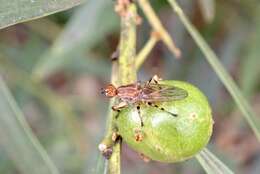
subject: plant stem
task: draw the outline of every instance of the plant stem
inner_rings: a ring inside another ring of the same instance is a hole
[[[127,6],[125,15],[121,15],[121,30],[119,48],[120,55],[118,65],[114,62],[112,70],[111,83],[117,86],[136,82],[135,54],[136,52],[136,23],[137,11],[136,7],[134,3],[131,3]],[[100,150],[105,150],[113,146],[113,151],[112,155],[109,160],[108,168],[109,174],[120,174],[120,161],[121,145],[121,141],[114,142],[112,137],[115,130],[115,118],[116,112],[112,111],[111,107],[115,104],[116,100],[111,100],[109,109],[108,120],[107,130],[106,135],[104,139],[99,146]]]
[[[115,104],[115,100],[113,97],[110,101],[108,111],[107,127],[106,134],[104,138],[100,144],[99,146],[99,150],[103,153],[114,145],[115,142],[113,141],[112,137],[115,130],[115,126],[114,121],[115,121],[115,117],[117,113],[112,110],[111,107]],[[117,85],[118,85],[118,66],[117,62],[114,61],[112,64],[111,82],[112,84]]]
[[[140,6],[144,12],[150,23],[155,31],[159,33],[162,40],[167,46],[172,53],[178,58],[181,56],[181,51],[176,46],[170,35],[163,26],[160,20],[152,8],[148,0],[138,0],[138,2]]]
[[[157,42],[158,41],[160,36],[159,35],[157,32],[152,32],[149,39],[145,45],[142,49],[138,54],[136,57],[136,68],[137,70],[140,69],[141,65],[143,64],[146,59],[148,55],[154,47]]]
[[[109,161],[109,171],[108,169],[109,174],[120,174],[121,172],[121,162],[120,158],[121,150],[121,141],[120,141],[114,145],[113,149],[113,153]]]
[[[136,52],[136,15],[137,17],[136,7],[133,3],[128,7],[127,12],[127,14],[121,18],[121,27],[120,44],[119,49],[120,53],[119,62],[119,72],[120,76],[119,77],[119,81],[120,85],[123,85],[135,82],[136,80],[135,56]]]
[[[235,101],[243,115],[246,119],[256,136],[259,142],[260,140],[260,130],[259,121],[256,117],[252,109],[248,103],[243,96],[240,90],[232,78],[227,72],[219,60],[217,56],[213,51],[208,45],[196,29],[190,22],[180,7],[175,0],[168,0],[174,10],[192,37],[205,56],[205,57],[225,86]]]
[[[102,143],[105,144],[106,144],[107,147],[112,147],[113,145],[113,153],[110,158],[109,160],[108,169],[108,173],[111,174],[120,174],[120,165],[121,167],[120,161],[121,141],[114,142],[112,136],[113,136],[113,132],[115,132],[115,118],[117,113],[112,110],[111,107],[116,103],[115,99],[111,99],[109,107],[108,127],[107,134],[105,138]],[[117,62],[113,62],[112,68],[111,83],[117,85],[118,83],[119,77],[118,66]]]

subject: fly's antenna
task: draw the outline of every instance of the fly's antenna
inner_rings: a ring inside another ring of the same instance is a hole
[[[105,95],[105,89],[103,88],[101,88],[100,91],[102,95]]]

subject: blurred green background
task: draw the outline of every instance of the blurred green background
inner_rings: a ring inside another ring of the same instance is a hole
[[[114,11],[114,0],[89,0],[80,6],[39,19],[19,24],[0,30],[0,74],[1,78],[0,107],[0,173],[10,174],[31,173],[51,173],[42,168],[42,159],[36,156],[40,151],[45,162],[51,159],[61,173],[94,173],[98,164],[103,165],[103,161],[98,151],[97,147],[104,134],[106,125],[106,116],[109,100],[100,94],[100,88],[109,83],[111,65],[110,56],[115,50],[118,44],[120,28],[120,20]],[[154,48],[138,74],[138,79],[144,81],[157,74],[164,79],[173,79],[187,81],[199,87],[205,94],[211,103],[215,122],[213,136],[208,147],[226,164],[236,173],[244,173],[257,174],[260,170],[260,148],[259,143],[238,110],[232,99],[187,32],[178,18],[173,12],[166,0],[151,0],[152,5],[179,48],[182,50],[182,59],[175,59],[164,44],[160,42]],[[187,0],[178,1],[188,16],[220,58],[223,64],[237,82],[259,118],[260,109],[260,48],[260,2],[256,0],[241,1],[237,0],[199,0],[195,1]],[[135,173],[164,174],[177,173],[189,174],[205,173],[195,158],[181,163],[171,164],[164,164],[157,162],[144,163],[134,151],[123,145],[122,160],[122,173],[126,174]],[[0,25],[5,22],[4,15],[10,12],[10,16],[16,16],[12,12],[24,6],[25,12],[19,12],[25,16],[27,12],[34,13],[26,4],[28,0],[20,1],[8,1],[0,0]],[[151,28],[143,14],[139,8],[139,13],[143,18],[143,23],[138,28],[137,50],[141,49],[150,36]],[[64,10],[80,2],[76,0],[72,1],[63,0],[60,10]],[[40,16],[47,15],[44,11],[56,6],[49,4],[39,9],[43,12]],[[35,141],[35,137],[29,133],[25,120],[45,150]],[[41,7],[42,2],[35,0],[36,7]],[[15,100],[10,99],[9,89]],[[36,145],[32,146],[33,141]],[[11,103],[11,107],[7,103]]]

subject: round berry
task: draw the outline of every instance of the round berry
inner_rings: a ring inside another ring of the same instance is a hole
[[[212,133],[213,121],[210,106],[207,99],[199,89],[189,83],[169,80],[170,81],[159,81],[160,84],[172,85],[185,90],[188,92],[188,97],[181,99],[167,102],[149,103],[143,103],[139,105],[135,104],[126,108],[122,109],[116,121],[118,132],[122,137],[124,142],[125,142],[136,151],[153,160],[164,162],[178,162],[192,157],[202,149],[208,142]],[[140,107],[138,110],[136,106]]]

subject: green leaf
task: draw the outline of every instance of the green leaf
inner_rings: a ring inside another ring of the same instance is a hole
[[[200,153],[196,155],[197,160],[199,161],[201,165],[208,174],[233,174],[233,172],[212,153],[206,148],[204,148]]]
[[[42,17],[61,11],[65,10],[80,4],[86,0],[0,0],[0,29],[19,23],[30,20]]]
[[[79,56],[80,53],[89,51],[92,47],[100,41],[103,40],[106,35],[111,32],[118,28],[118,23],[116,15],[113,10],[113,4],[111,1],[103,0],[97,0],[95,1],[90,1],[87,3],[80,9],[75,14],[67,25],[64,31],[56,41],[52,47],[41,57],[39,61],[36,65],[34,69],[33,74],[34,79],[42,79],[61,68],[64,64],[74,60],[74,57]]]
[[[249,104],[245,99],[242,94],[240,90],[232,78],[225,69],[219,60],[219,59],[212,49],[209,46],[194,26],[193,26],[175,0],[168,0],[174,11],[175,11],[186,28],[205,56],[205,57],[216,73],[229,92],[235,101],[246,120],[249,124],[256,136],[259,141],[260,141],[260,129],[259,120],[258,120]]]
[[[44,174],[48,173],[53,174],[57,174],[59,173],[57,169],[50,159],[48,155],[32,132],[30,128],[26,122],[23,115],[21,111],[18,107],[14,99],[10,93],[2,78],[0,77],[0,128],[1,142],[8,154],[15,164],[20,171],[25,174]]]
[[[243,54],[242,61],[242,65],[241,63],[242,68],[241,79],[241,83],[242,89],[246,97],[251,97],[253,93],[254,93],[259,81],[260,77],[259,59],[260,51],[259,47],[260,41],[260,23],[259,18],[260,12],[260,8],[259,6],[257,11],[256,9],[255,20],[254,19],[255,24],[251,29],[253,30],[246,44],[246,52],[244,56]]]

